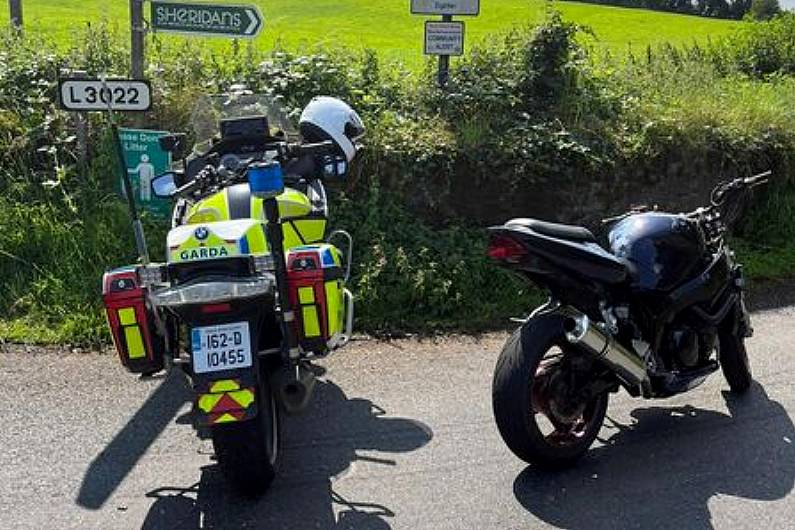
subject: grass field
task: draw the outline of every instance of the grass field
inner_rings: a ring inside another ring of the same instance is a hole
[[[265,29],[256,42],[258,46],[269,48],[278,43],[289,49],[310,48],[318,44],[356,49],[375,48],[385,57],[416,64],[421,61],[423,25],[424,17],[410,15],[409,0],[244,0],[236,2],[228,3],[257,3],[266,17]],[[726,34],[740,23],[641,10],[617,8],[565,2],[553,4],[569,20],[590,26],[596,34],[597,46],[621,53],[631,47],[639,52],[649,44],[672,43],[691,43]],[[24,16],[27,28],[37,34],[47,36],[65,46],[76,28],[105,19],[123,31],[128,25],[127,0],[23,0]],[[480,17],[467,18],[467,45],[479,42],[487,36],[515,25],[533,23],[542,19],[549,3],[541,0],[482,0]],[[8,22],[8,10],[3,6],[0,15],[0,25]],[[205,39],[214,46],[223,46],[225,39]],[[186,38],[179,36],[167,36],[166,40]],[[222,4],[230,0],[214,0]]]

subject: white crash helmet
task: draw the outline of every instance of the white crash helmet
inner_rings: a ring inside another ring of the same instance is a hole
[[[332,141],[338,146],[349,162],[353,160],[357,151],[357,141],[365,134],[365,127],[359,115],[346,103],[339,99],[325,96],[320,96],[314,98],[304,109],[299,121],[300,131],[305,141],[310,142]]]

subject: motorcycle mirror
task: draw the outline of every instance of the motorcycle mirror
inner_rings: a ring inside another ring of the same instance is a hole
[[[187,135],[183,133],[174,133],[168,135],[162,136],[158,138],[159,145],[162,150],[171,153],[173,157],[180,159],[183,158],[185,149],[185,142]]]
[[[329,156],[324,158],[322,163],[324,177],[329,178],[338,178],[342,179],[346,177],[348,172],[348,161],[343,157],[333,157]]]
[[[176,174],[173,172],[167,172],[152,180],[152,190],[154,195],[159,198],[168,198],[172,197],[177,189],[176,180]]]

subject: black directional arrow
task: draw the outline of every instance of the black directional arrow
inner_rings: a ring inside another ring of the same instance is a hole
[[[203,35],[236,37],[243,38],[255,38],[261,31],[264,24],[264,19],[258,7],[254,5],[219,5],[195,3],[181,3],[155,0],[151,2],[151,26],[154,31]]]

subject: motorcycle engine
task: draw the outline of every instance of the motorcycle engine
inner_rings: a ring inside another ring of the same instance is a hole
[[[672,369],[689,369],[701,366],[711,358],[716,348],[717,342],[717,329],[711,328],[697,330],[683,324],[674,326],[669,332],[663,343],[662,358],[667,366]]]
[[[668,338],[665,342],[664,357],[673,367],[688,369],[698,365],[701,357],[701,352],[699,336],[697,332],[690,328],[684,326],[675,329],[671,331]]]

